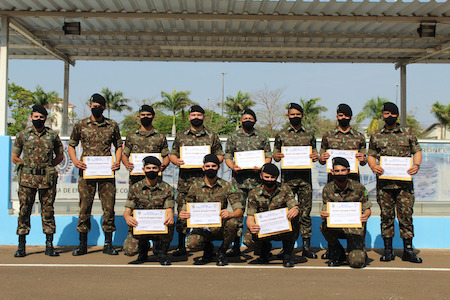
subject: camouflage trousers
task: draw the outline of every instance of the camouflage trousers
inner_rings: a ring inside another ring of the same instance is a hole
[[[203,174],[202,171],[196,171],[186,176],[180,176],[178,180],[177,189],[177,198],[176,196],[177,212],[179,213],[184,204],[185,199],[192,183],[196,178],[203,178]],[[176,231],[179,233],[187,234],[188,231],[187,226],[187,221],[177,218],[176,223]]]
[[[395,210],[397,210],[397,217],[399,222],[400,236],[403,239],[414,238],[413,223],[413,208],[415,200],[414,191],[411,189],[377,189],[377,201],[381,210],[381,234],[382,238],[390,238],[394,237],[394,230]]]
[[[243,209],[243,213],[245,213],[247,206],[247,202],[248,196],[250,191],[257,187],[260,184],[255,180],[246,180],[245,183],[240,183],[235,179],[237,178],[232,177],[232,185],[235,189],[239,196]],[[237,218],[238,224],[238,229],[237,236],[241,238],[243,234],[243,230],[244,216]]]
[[[41,214],[43,233],[46,234],[54,234],[56,229],[54,215],[54,209],[53,205],[55,200],[56,192],[56,188],[41,189],[26,187],[19,184],[18,195],[20,203],[20,208],[18,220],[17,235],[28,235],[31,229],[30,220],[31,211],[36,197],[36,193],[39,193],[39,199],[41,206]]]
[[[312,190],[311,179],[307,181],[299,179],[293,179],[284,181],[291,189],[296,196],[297,194],[299,205],[300,210],[299,223],[300,221],[299,231],[296,232],[296,239],[297,241],[300,231],[302,238],[311,238],[312,232],[312,223],[310,214],[312,209]]]
[[[210,228],[208,230],[201,228],[194,228],[189,235],[187,239],[187,247],[192,251],[198,251],[204,249],[205,244],[212,241],[217,240],[222,240],[223,242],[221,247],[224,249],[228,249],[229,245],[233,242],[237,234],[239,224],[237,218],[233,218],[222,221],[222,227],[218,228]]]
[[[152,240],[153,242],[160,241],[162,242],[164,248],[168,249],[172,240],[174,232],[174,225],[168,227],[168,234],[156,235],[141,235],[137,236],[133,235],[131,229],[130,230],[124,242],[123,247],[123,251],[126,256],[133,256],[139,254],[140,250],[139,245],[139,239],[146,239],[147,241]]]
[[[112,232],[116,230],[114,221],[115,213],[114,209],[116,194],[115,179],[103,179],[99,180],[95,179],[85,179],[80,176],[78,185],[78,189],[80,197],[80,201],[79,205],[80,209],[77,230],[78,232],[87,233],[91,230],[91,213],[95,194],[97,189],[101,203],[103,212],[102,227],[104,232]]]

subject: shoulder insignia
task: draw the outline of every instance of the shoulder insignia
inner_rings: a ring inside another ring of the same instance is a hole
[[[367,189],[365,189],[364,195],[367,196],[369,195],[369,193]]]

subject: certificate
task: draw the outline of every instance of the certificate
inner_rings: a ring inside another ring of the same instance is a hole
[[[130,162],[134,165],[133,169],[130,173],[130,175],[146,175],[143,171],[143,160],[145,157],[152,156],[158,158],[162,163],[161,154],[162,153],[131,153],[130,156]]]
[[[133,216],[139,224],[133,228],[133,235],[154,234],[168,234],[168,229],[166,225],[164,225],[167,215],[167,211],[164,209],[137,209],[133,211]]]
[[[329,217],[327,219],[327,226],[331,228],[362,228],[361,215],[361,202],[327,202],[327,212],[329,213]]]
[[[281,161],[281,169],[312,169],[312,160],[310,156],[312,152],[312,146],[295,146],[285,147],[281,147],[281,152],[284,156]]]
[[[265,157],[264,150],[254,150],[250,151],[246,151],[236,152],[234,153],[235,159],[235,165],[236,165],[242,169],[252,169],[255,167],[262,167],[265,163]]]
[[[281,208],[283,209],[278,209],[266,212],[258,213],[254,215],[256,224],[260,225],[260,230],[257,237],[261,238],[264,237],[292,231],[291,222],[287,218],[288,208]]]
[[[184,164],[179,167],[181,168],[202,168],[204,156],[211,153],[211,147],[209,146],[184,146],[180,147],[180,159],[184,161]]]
[[[394,180],[411,181],[413,177],[406,172],[412,167],[412,157],[402,157],[384,156],[380,156],[380,166],[384,169],[384,173],[378,177],[381,179],[389,179]]]
[[[83,178],[88,179],[114,178],[114,173],[111,168],[113,163],[113,156],[85,156],[82,161],[86,164],[86,168],[83,172]]]
[[[221,206],[221,202],[200,202],[198,203],[187,203],[187,210],[191,215],[189,219],[187,219],[187,228],[210,227],[222,227],[222,221],[220,216]]]
[[[350,165],[350,172],[353,173],[358,173],[358,161],[355,156],[358,151],[356,150],[346,150],[328,149],[327,151],[330,155],[329,159],[327,161],[327,172],[330,173],[333,168],[332,163],[332,159],[335,157],[342,157],[346,159],[347,159]]]

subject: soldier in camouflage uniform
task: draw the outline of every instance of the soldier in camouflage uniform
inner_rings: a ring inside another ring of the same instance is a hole
[[[184,131],[177,134],[175,138],[170,156],[170,161],[174,164],[179,167],[185,163],[180,156],[180,147],[187,146],[210,146],[211,154],[215,154],[221,163],[223,160],[223,153],[221,144],[218,135],[212,131],[204,127],[203,123],[204,117],[204,109],[198,105],[195,105],[190,108],[188,118],[191,124],[190,129]],[[189,168],[180,168],[179,173],[178,185],[177,190],[178,194],[176,199],[177,205],[177,211],[180,212],[182,207],[184,204],[187,193],[194,179],[199,178],[203,178],[204,175],[201,169]],[[173,253],[174,256],[180,256],[187,255],[185,244],[185,239],[187,232],[186,221],[178,218],[176,224],[176,228],[178,235],[178,247]]]
[[[141,123],[140,128],[134,132],[130,132],[126,137],[125,144],[123,150],[122,161],[128,171],[132,171],[134,167],[133,163],[129,159],[131,153],[160,153],[163,160],[161,167],[161,171],[164,171],[170,162],[169,157],[169,152],[167,140],[164,134],[155,129],[152,125],[152,122],[155,116],[154,109],[148,105],[142,105],[139,111],[138,117]],[[145,175],[131,175],[130,173],[129,180],[130,188],[135,183],[145,178]]]
[[[248,202],[247,219],[246,224],[248,228],[245,233],[244,238],[244,244],[251,249],[260,249],[260,256],[257,260],[257,263],[266,264],[269,262],[269,255],[271,247],[270,240],[281,240],[283,244],[283,267],[294,267],[295,264],[292,255],[293,250],[298,230],[298,215],[300,210],[298,206],[298,202],[287,184],[280,184],[276,182],[279,175],[279,170],[274,164],[266,163],[262,168],[260,176],[262,183],[249,192]],[[292,228],[292,232],[283,233],[261,238],[257,237],[261,227],[256,224],[254,214],[284,208],[286,207],[289,209],[287,217],[291,222]]]
[[[41,212],[43,231],[46,236],[46,246],[45,255],[54,256],[59,256],[59,254],[53,247],[53,237],[55,230],[54,208],[53,206],[56,195],[57,174],[55,167],[64,159],[63,147],[58,134],[49,128],[44,126],[47,116],[47,112],[45,108],[39,105],[35,105],[32,109],[30,119],[33,125],[18,133],[13,146],[11,158],[18,172],[18,182],[19,184],[18,193],[20,204],[20,208],[18,220],[17,234],[19,237],[19,245],[14,257],[22,257],[26,256],[25,246],[26,242],[26,236],[30,231],[30,217],[33,204],[35,200],[36,193],[39,192],[39,200],[41,204]],[[19,158],[23,152],[23,159]]]
[[[133,256],[139,253],[137,260],[130,262],[130,264],[141,264],[147,261],[149,246],[149,239],[153,240],[154,244],[158,242],[161,244],[158,254],[158,259],[161,265],[170,265],[171,263],[168,258],[167,254],[174,231],[174,215],[173,210],[174,206],[172,186],[158,179],[158,174],[162,163],[155,157],[149,156],[143,159],[143,169],[146,178],[131,186],[128,197],[128,200],[125,205],[124,219],[129,226],[129,232],[123,246],[124,255]],[[167,217],[164,224],[168,227],[168,234],[154,235],[133,235],[133,227],[139,225],[133,215],[133,209],[165,209]]]
[[[301,170],[282,170],[282,182],[288,185],[297,197],[299,203],[300,213],[299,222],[300,220],[300,228],[303,244],[302,256],[310,258],[317,258],[317,254],[310,249],[310,240],[312,232],[311,228],[312,226],[310,214],[312,207],[312,176],[311,169],[305,169]],[[318,161],[318,156],[316,148],[316,142],[315,133],[311,130],[306,129],[302,126],[301,122],[303,115],[303,109],[299,104],[291,103],[288,107],[288,112],[287,116],[290,122],[289,127],[280,131],[275,137],[275,141],[273,153],[273,159],[278,162],[285,156],[281,152],[281,148],[285,146],[311,146],[312,150],[310,157],[313,162]],[[298,239],[299,232],[296,235]]]
[[[348,244],[348,257],[350,266],[356,268],[365,267],[366,255],[364,248],[364,225],[360,228],[328,228],[326,219],[330,216],[327,210],[327,202],[361,202],[362,211],[361,222],[366,223],[371,214],[371,203],[368,199],[368,192],[362,184],[357,181],[348,178],[350,167],[349,162],[344,158],[336,156],[333,160],[333,168],[332,172],[334,180],[326,185],[323,190],[323,203],[320,216],[324,221],[321,226],[321,230],[328,244],[330,255],[329,266],[340,266],[346,259],[345,251],[338,239],[346,239]]]
[[[268,138],[264,133],[254,127],[257,120],[254,112],[250,109],[246,109],[242,114],[240,122],[242,128],[230,134],[227,140],[225,152],[225,161],[227,165],[232,171],[232,185],[239,193],[243,208],[245,210],[247,200],[249,192],[250,191],[260,184],[259,179],[259,174],[261,167],[256,166],[252,169],[246,169],[242,170],[234,161],[235,152],[258,150],[264,150],[266,163],[270,163],[272,155]],[[242,236],[243,218],[241,218],[238,234],[234,242],[232,250],[228,254],[228,256],[240,256],[240,237]]]
[[[220,162],[216,155],[212,154],[207,154],[204,159],[204,164],[202,168],[205,174],[203,178],[196,179],[191,186],[185,199],[185,202],[179,214],[181,218],[186,220],[190,218],[190,214],[187,210],[187,203],[204,202],[220,202],[222,209],[220,213],[222,220],[222,227],[210,228],[194,228],[189,235],[187,241],[188,246],[191,251],[196,251],[204,249],[204,254],[198,264],[205,264],[212,261],[214,246],[212,240],[221,240],[223,241],[217,253],[218,258],[217,265],[224,266],[228,264],[226,256],[226,251],[236,236],[239,223],[237,218],[242,217],[243,213],[242,205],[238,195],[230,183],[217,177],[217,173],[220,167]],[[230,204],[233,212],[228,211],[227,205]]]
[[[385,249],[384,253],[379,260],[384,261],[390,261],[395,259],[392,247],[392,239],[394,235],[395,208],[397,211],[397,216],[399,223],[400,231],[400,235],[403,240],[404,248],[402,259],[408,261],[415,263],[421,263],[422,259],[415,254],[412,245],[412,239],[414,235],[412,215],[415,198],[413,185],[413,181],[405,181],[381,179],[378,177],[384,173],[383,169],[377,162],[381,156],[412,157],[413,154],[413,166],[407,171],[409,175],[413,175],[417,173],[420,167],[422,156],[421,148],[416,137],[411,128],[403,127],[399,126],[396,121],[399,115],[398,107],[393,103],[389,102],[384,104],[383,108],[382,117],[385,122],[385,126],[371,135],[369,146],[368,159],[369,166],[377,176],[377,201],[380,206],[381,212],[381,235],[384,241]]]
[[[94,94],[90,99],[89,109],[91,110],[91,116],[76,123],[73,129],[69,142],[68,150],[70,158],[76,167],[80,170],[80,174],[78,186],[80,197],[80,210],[77,230],[80,234],[80,246],[71,254],[75,256],[87,254],[87,235],[91,228],[90,217],[95,193],[98,187],[99,197],[102,205],[103,213],[102,229],[105,233],[105,241],[103,253],[111,255],[117,255],[118,253],[112,246],[112,235],[116,228],[114,222],[114,218],[115,214],[114,209],[116,193],[115,182],[115,178],[107,179],[87,179],[83,178],[83,172],[86,168],[86,164],[81,159],[86,156],[111,156],[111,145],[115,146],[115,161],[111,167],[112,171],[116,171],[120,169],[120,164],[122,153],[122,141],[119,130],[118,124],[114,121],[103,117],[103,112],[106,107],[106,100],[99,94]],[[83,150],[80,161],[76,156],[76,152],[75,148],[80,142]]]

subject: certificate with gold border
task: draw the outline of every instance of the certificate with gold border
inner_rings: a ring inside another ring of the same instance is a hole
[[[192,215],[187,220],[187,227],[190,228],[216,227],[222,227],[222,220],[220,215],[221,207],[221,202],[196,202],[194,203],[187,203],[187,211]]]
[[[261,238],[265,237],[279,234],[292,231],[291,222],[287,219],[288,208],[283,208],[260,213],[256,213],[254,216],[256,224],[260,226],[260,230],[257,237]]]
[[[332,166],[332,159],[335,157],[342,157],[348,160],[348,161],[350,165],[350,173],[358,173],[358,161],[356,158],[356,154],[359,152],[356,150],[346,150],[328,149],[327,151],[330,155],[329,159],[327,161],[327,165],[326,163],[328,173],[331,173],[333,167]]]
[[[133,235],[158,234],[168,234],[168,227],[164,223],[167,217],[167,210],[163,209],[134,209],[133,212],[133,216],[136,220],[139,226],[133,227]]]
[[[381,179],[397,180],[406,181],[411,181],[413,177],[406,172],[412,167],[412,157],[406,157],[384,156],[380,156],[380,166],[384,169],[384,173],[378,177]]]
[[[113,156],[83,156],[83,162],[87,166],[85,170],[83,170],[83,178],[88,179],[99,179],[114,178],[114,172],[111,168],[113,163]]]
[[[235,152],[234,154],[235,162],[234,160],[235,165],[236,165],[242,169],[252,169],[255,167],[262,167],[265,163],[265,155],[264,150],[252,150],[250,151],[243,151]]]
[[[184,161],[184,164],[179,167],[181,168],[202,168],[203,164],[203,160],[204,156],[211,153],[211,146],[207,145],[203,145],[205,146],[184,146],[180,147],[180,159]]]
[[[281,153],[285,155],[281,160],[281,169],[312,169],[312,160],[310,156],[312,152],[312,146],[281,146]]]
[[[361,215],[361,202],[327,202],[327,211],[330,215],[327,218],[327,227],[332,228],[362,228]]]
[[[143,160],[145,157],[152,156],[158,158],[162,163],[161,153],[130,153],[130,162],[134,165],[133,169],[130,173],[130,175],[146,175],[143,171]]]

